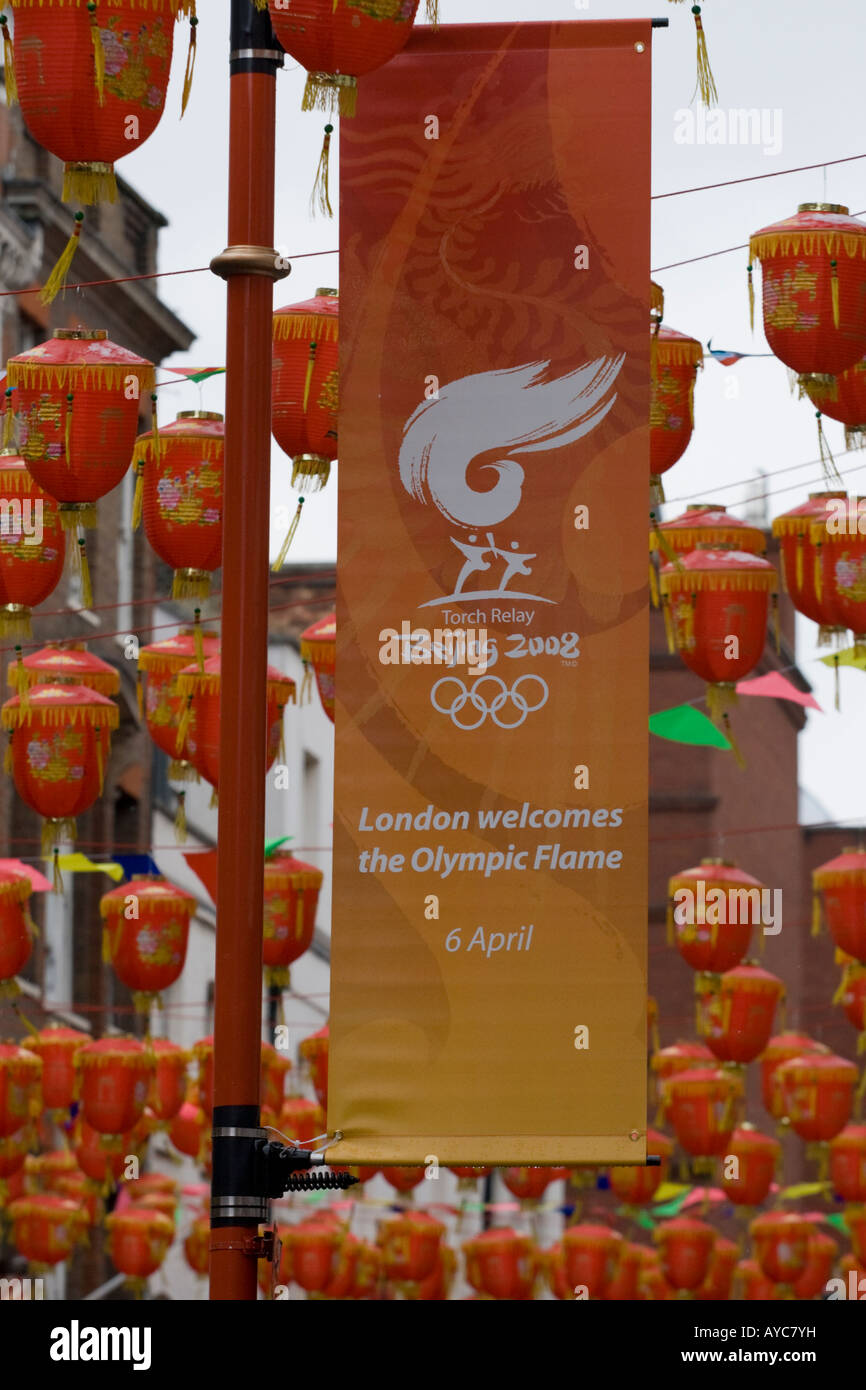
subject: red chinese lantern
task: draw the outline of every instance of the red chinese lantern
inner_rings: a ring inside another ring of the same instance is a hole
[[[715,1242],[710,1255],[708,1269],[704,1280],[694,1292],[695,1298],[700,1301],[724,1301],[730,1299],[734,1275],[740,1252],[736,1243],[720,1236]]]
[[[320,1105],[304,1097],[291,1095],[286,1097],[279,1114],[279,1128],[287,1135],[299,1144],[305,1144],[322,1135],[325,1128],[325,1115]]]
[[[569,1176],[568,1170],[564,1169],[538,1166],[528,1167],[507,1167],[502,1170],[502,1180],[509,1192],[522,1201],[533,1203],[540,1199],[552,1181]]]
[[[796,1298],[804,1300],[815,1298],[824,1290],[833,1270],[838,1254],[837,1244],[827,1232],[813,1229],[808,1239],[807,1260],[804,1270],[793,1283],[793,1291]]]
[[[758,1130],[753,1125],[745,1124],[735,1130],[731,1136],[721,1163],[720,1185],[734,1204],[745,1206],[760,1206],[768,1195],[781,1154],[781,1145],[774,1139]],[[737,1160],[733,1175],[729,1175],[729,1165],[732,1158]]]
[[[105,1220],[108,1253],[116,1269],[137,1287],[161,1266],[174,1236],[174,1223],[165,1213],[144,1207],[132,1206],[122,1211],[109,1214]]]
[[[654,1239],[659,1246],[662,1272],[666,1280],[678,1291],[696,1291],[705,1281],[709,1272],[711,1255],[717,1238],[715,1230],[705,1223],[687,1216],[679,1216],[659,1223],[654,1232]]]
[[[16,1134],[28,1121],[39,1113],[42,1107],[40,1084],[42,1065],[40,1058],[31,1051],[9,1043],[0,1043],[0,1139],[8,1138]]]
[[[174,570],[172,599],[200,599],[209,596],[211,575],[221,565],[224,426],[222,414],[203,411],[183,411],[171,424],[138,436],[134,444],[138,476],[136,486],[148,542],[159,557]],[[134,505],[134,526],[138,519],[138,507]]]
[[[336,647],[336,614],[330,614],[312,625],[301,634],[300,649],[302,661],[312,666],[322,707],[328,718],[334,723]]]
[[[66,1260],[83,1237],[88,1223],[88,1215],[76,1202],[56,1194],[41,1194],[20,1198],[10,1204],[7,1210],[12,1226],[12,1242],[32,1266],[52,1267]]]
[[[92,1227],[98,1224],[103,1214],[103,1206],[98,1189],[86,1174],[76,1169],[75,1171],[59,1176],[56,1181],[56,1189],[58,1194],[76,1203],[86,1216],[88,1225]]]
[[[291,1061],[270,1044],[262,1041],[261,1048],[261,1105],[278,1115],[283,1103],[286,1075],[291,1069]]]
[[[29,878],[0,871],[0,998],[17,995],[18,989],[15,977],[30,959],[34,930],[28,905],[32,890]]]
[[[866,226],[848,215],[848,209],[837,204],[801,204],[795,215],[757,232],[750,239],[750,262],[762,261],[762,301],[764,330],[772,352],[795,373],[806,379],[840,374],[860,361],[866,351]],[[751,300],[751,264],[749,268]]]
[[[651,1065],[658,1078],[662,1082],[679,1072],[693,1070],[714,1062],[713,1056],[709,1049],[702,1043],[682,1041],[657,1051],[653,1056]]]
[[[685,665],[707,683],[707,703],[712,718],[719,719],[736,701],[736,683],[748,675],[760,660],[764,650],[771,595],[775,606],[777,580],[775,568],[760,556],[724,549],[699,549],[679,558],[677,566],[665,564],[660,571],[659,581],[671,648],[677,650]]]
[[[12,0],[15,22],[13,38],[16,88],[25,122],[34,139],[65,163],[63,198],[86,204],[116,200],[116,183],[113,164],[139,146],[153,133],[162,115],[171,66],[174,21],[181,14],[195,12],[191,0],[113,0],[111,5],[60,4],[34,5],[25,0]],[[192,52],[183,91],[185,107],[192,73]]]
[[[321,1292],[322,1297],[330,1299],[338,1298],[343,1299],[351,1296],[355,1281],[356,1264],[362,1249],[362,1242],[350,1233],[345,1232],[339,1250],[336,1269],[332,1279],[327,1283]]]
[[[134,1039],[111,1037],[89,1043],[78,1052],[76,1060],[81,1073],[81,1111],[86,1122],[102,1135],[123,1135],[132,1129],[143,1115],[155,1070],[154,1054]]]
[[[641,1273],[643,1269],[643,1247],[625,1240],[618,1252],[618,1261],[615,1274],[605,1285],[603,1297],[607,1301],[633,1301],[639,1299],[639,1285]]]
[[[824,918],[835,943],[840,949],[860,962],[866,964],[866,851],[858,848],[846,848],[843,853],[814,870],[812,876],[813,898],[813,934],[820,930],[822,901]]]
[[[125,1164],[125,1155],[135,1151],[132,1133],[120,1136],[119,1140],[107,1145],[105,1136],[94,1129],[79,1115],[75,1124],[72,1141],[76,1160],[80,1168],[90,1180],[101,1185],[106,1191],[121,1178]]]
[[[22,690],[28,690],[34,686],[46,684],[84,686],[106,696],[116,695],[121,687],[118,669],[86,650],[84,643],[72,642],[49,643],[45,648],[23,657],[9,667],[7,679],[10,687],[20,695]]]
[[[751,1259],[739,1261],[735,1271],[735,1281],[741,1292],[741,1298],[746,1301],[774,1301],[778,1299],[779,1293],[773,1281],[767,1278],[757,1261]]]
[[[382,1276],[382,1255],[380,1250],[369,1241],[363,1240],[355,1260],[353,1282],[348,1295],[355,1299],[372,1299],[378,1297],[379,1289]]]
[[[180,672],[199,659],[201,663],[219,653],[219,637],[214,633],[197,626],[188,628],[176,636],[141,648],[138,660],[139,682],[139,702],[151,739],[170,759],[168,777],[175,781],[199,781],[199,774],[188,760],[177,753],[177,730],[188,703],[176,690],[176,680]],[[191,731],[195,720],[195,707],[190,705],[188,715]]]
[[[53,338],[8,361],[7,385],[15,390],[20,452],[35,481],[58,501],[61,521],[67,529],[96,525],[95,502],[121,482],[132,459],[142,393],[153,391],[154,365],[108,340],[105,329],[57,329]],[[84,577],[84,607],[90,606],[89,581]],[[48,23],[54,25],[57,15],[54,6]]]
[[[290,988],[290,966],[312,945],[319,896],[324,876],[317,868],[290,855],[278,852],[264,859],[264,908],[263,957],[266,983],[284,989]]]
[[[866,511],[858,512],[856,499],[847,503],[847,511],[840,510],[814,522],[812,528],[812,539],[816,554],[815,586],[834,627],[852,630],[856,646],[863,647],[866,642]]]
[[[24,1125],[14,1134],[0,1139],[0,1213],[9,1201],[24,1194],[24,1165],[33,1141],[33,1134],[30,1125]]]
[[[543,1268],[551,1291],[557,1299],[564,1301],[573,1301],[575,1297],[573,1289],[569,1283],[564,1262],[561,1243],[557,1241],[543,1256]]]
[[[804,383],[807,395],[822,413],[845,426],[845,450],[864,447],[866,443],[866,359],[862,359],[834,377],[832,385],[808,381]]]
[[[104,925],[104,958],[109,961],[118,977],[133,994],[134,1007],[141,1012],[148,1012],[162,990],[170,988],[180,976],[185,962],[190,921],[198,905],[193,895],[160,877],[133,877],[107,893],[100,899],[100,910]]]
[[[532,1299],[534,1287],[541,1263],[533,1241],[508,1227],[487,1230],[463,1244],[466,1260],[466,1278],[472,1288],[490,1298],[514,1301],[528,1301]]]
[[[198,1067],[198,1092],[197,1099],[206,1116],[210,1119],[213,1113],[214,1079],[213,1071],[214,1037],[212,1034],[197,1041],[193,1046],[192,1053]]]
[[[74,1155],[67,1150],[53,1150],[42,1153],[29,1155],[25,1163],[25,1171],[28,1181],[28,1190],[35,1192],[43,1191],[48,1192],[57,1190],[57,1182],[60,1177],[76,1170],[77,1164]]]
[[[288,1228],[282,1232],[282,1257],[280,1267],[280,1278],[282,1282],[295,1282],[308,1292],[322,1292],[334,1278],[339,1268],[339,1258],[344,1236],[343,1228],[331,1222],[311,1221]]]
[[[804,1034],[793,1032],[785,1032],[770,1039],[760,1059],[762,1098],[764,1106],[774,1119],[781,1121],[785,1115],[784,1100],[780,1083],[776,1075],[777,1070],[781,1063],[792,1058],[814,1053],[829,1054],[829,1049]]]
[[[155,1172],[146,1172],[136,1179],[131,1179],[123,1183],[124,1187],[133,1202],[139,1203],[152,1196],[168,1197],[171,1202],[173,1211],[176,1203],[177,1182],[166,1174]]]
[[[189,1231],[184,1241],[184,1255],[189,1266],[197,1275],[206,1276],[209,1271],[209,1262],[210,1222],[208,1216],[201,1216],[195,1218]]]
[[[772,524],[772,533],[779,541],[784,585],[796,610],[819,625],[818,645],[828,645],[833,636],[844,631],[831,620],[828,595],[824,592],[821,571],[821,537],[815,537],[814,522],[826,519],[830,511],[830,502],[847,497],[844,491],[811,492],[808,501],[775,518]]]
[[[650,550],[655,551],[664,547],[675,554],[686,554],[695,550],[700,544],[716,548],[730,548],[737,551],[763,555],[766,549],[766,537],[764,531],[728,513],[726,507],[716,503],[691,503],[680,516],[659,524],[658,530],[661,534],[662,541],[653,529],[650,533]]]
[[[839,1273],[845,1282],[848,1298],[856,1297],[858,1301],[866,1297],[866,1266],[859,1261],[855,1255],[849,1252],[841,1257],[839,1264]]]
[[[442,1239],[445,1234],[445,1226],[425,1213],[410,1211],[388,1218],[380,1223],[376,1239],[382,1252],[383,1268],[387,1278],[396,1282],[417,1282],[425,1279],[433,1272],[439,1257]]]
[[[382,1173],[388,1183],[397,1191],[405,1194],[410,1192],[415,1188],[425,1179],[426,1169],[424,1165],[411,1166],[407,1165],[390,1165],[380,1168]]]
[[[839,988],[833,1002],[841,1002],[846,1016],[860,1034],[858,1042],[858,1051],[862,1051],[866,1046],[866,966],[849,960],[845,966]]]
[[[414,1301],[448,1301],[456,1269],[456,1254],[449,1246],[442,1244],[439,1248],[434,1268],[425,1278],[414,1283],[404,1281],[402,1288],[405,1298]]]
[[[664,501],[661,476],[681,458],[689,444],[694,426],[694,388],[698,369],[703,366],[703,347],[697,340],[663,326],[654,330],[652,340],[651,369],[650,443],[651,501]]]
[[[187,701],[178,731],[176,747],[192,763],[203,778],[218,791],[219,777],[220,702],[220,659],[218,655],[205,660],[203,671],[196,665],[189,666],[178,675],[176,690]],[[295,703],[295,682],[269,665],[267,671],[267,770],[271,767],[277,757],[281,742],[283,711],[287,703]]]
[[[338,368],[339,324],[337,290],[319,289],[313,299],[277,310],[273,317],[272,431],[277,443],[293,461],[292,485],[304,489],[324,486],[328,480],[331,464],[337,457]]]
[[[847,1124],[829,1143],[829,1175],[835,1193],[846,1202],[858,1204],[866,1203],[866,1124]]]
[[[674,1129],[678,1142],[687,1153],[696,1157],[715,1156],[726,1152],[735,1125],[738,1106],[743,1094],[742,1082],[736,1074],[716,1069],[700,1068],[695,1070],[676,1073],[665,1081],[662,1088],[662,1106]]]
[[[583,1294],[584,1288],[589,1298],[603,1298],[607,1288],[617,1273],[621,1253],[626,1243],[620,1233],[608,1226],[598,1223],[580,1223],[566,1228],[561,1239],[562,1256],[569,1285]]]
[[[774,1211],[761,1214],[752,1221],[749,1226],[757,1260],[764,1275],[777,1284],[790,1285],[802,1275],[808,1263],[809,1243],[814,1228],[811,1222],[796,1213]]]
[[[686,869],[675,875],[668,882],[668,929],[679,953],[694,970],[720,974],[738,965],[748,949],[753,924],[762,924],[762,883],[725,859],[709,858],[702,860],[699,866]]]
[[[776,1004],[784,993],[784,986],[777,977],[757,966],[747,964],[738,966],[720,976],[702,975],[696,985],[698,1004],[698,1031],[706,1037],[709,1048],[720,1061],[746,1064],[758,1057],[766,1046],[772,1033]]]
[[[830,1054],[796,1057],[780,1064],[778,1071],[783,1094],[786,1115],[795,1131],[802,1139],[812,1142],[826,1142],[838,1135],[850,1120],[858,1074],[856,1065],[844,1058]]]
[[[329,1033],[328,1023],[322,1028],[301,1042],[298,1048],[299,1056],[307,1065],[318,1100],[323,1110],[327,1110]]]
[[[170,1194],[163,1192],[149,1192],[143,1196],[134,1198],[134,1205],[143,1209],[158,1211],[165,1215],[174,1222],[177,1205],[176,1199]]]
[[[187,1099],[183,1103],[171,1123],[169,1130],[169,1137],[172,1144],[178,1151],[198,1161],[202,1152],[207,1124],[207,1116],[195,1100]]]
[[[48,854],[55,843],[75,836],[75,817],[89,809],[102,793],[104,775],[110,753],[110,734],[119,725],[119,709],[111,700],[84,686],[39,685],[25,695],[13,697],[2,705],[3,727],[11,731],[11,764],[16,789],[22,800],[43,818],[43,852]]]
[[[465,1187],[474,1189],[478,1180],[489,1176],[493,1171],[492,1166],[457,1166],[451,1165],[450,1170],[458,1179],[458,1185],[461,1189]]]
[[[38,485],[16,450],[4,449],[0,451],[0,496],[8,500],[10,508],[8,525],[0,531],[0,637],[25,638],[31,635],[31,610],[45,601],[55,589],[62,575],[65,561],[65,537],[56,501]]]
[[[646,1139],[646,1154],[661,1157],[660,1165],[651,1167],[640,1165],[611,1167],[608,1174],[610,1186],[620,1201],[632,1206],[641,1206],[651,1201],[658,1187],[667,1180],[668,1165],[673,1151],[673,1144],[669,1138],[653,1129],[648,1129]]]
[[[184,1102],[187,1085],[187,1067],[192,1054],[169,1039],[153,1039],[151,1046],[155,1057],[155,1073],[151,1096],[151,1104],[162,1128],[167,1128],[180,1110]]]

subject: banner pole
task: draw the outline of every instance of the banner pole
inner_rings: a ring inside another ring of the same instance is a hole
[[[269,1200],[257,1193],[251,1154],[260,1119],[259,1101],[261,1037],[264,808],[266,771],[266,688],[268,605],[272,283],[283,276],[274,248],[275,78],[284,56],[273,36],[269,15],[246,0],[231,0],[228,247],[211,261],[212,272],[227,280],[226,409],[224,465],[220,760],[214,1050],[213,1170],[211,1209],[210,1299],[255,1301],[257,1294],[257,1226],[269,1218]]]

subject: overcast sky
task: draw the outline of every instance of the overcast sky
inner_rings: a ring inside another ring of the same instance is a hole
[[[764,112],[764,136],[756,145],[680,143],[694,84],[695,40],[689,5],[642,0],[439,0],[444,23],[665,16],[671,27],[654,35],[653,186],[657,194],[856,155],[864,151],[862,62],[866,22],[863,0],[837,0],[819,7],[813,0],[706,0],[703,16],[721,109],[756,108]],[[225,243],[228,80],[227,69],[228,0],[211,0],[199,9],[197,72],[184,122],[177,124],[187,28],[181,24],[166,112],[151,140],[120,164],[121,173],[171,219],[161,239],[160,270],[204,265]],[[696,434],[686,456],[665,479],[670,515],[680,513],[687,500],[717,500],[740,512],[749,492],[742,482],[817,458],[813,407],[790,396],[785,367],[770,359],[743,362],[728,370],[709,360],[696,391]],[[794,212],[801,201],[845,203],[853,213],[866,210],[865,161],[655,202],[653,209],[653,268],[747,242],[750,232]],[[827,714],[810,713],[800,744],[800,779],[836,819],[862,823],[863,788],[866,783],[866,673],[842,672],[842,714],[833,712],[832,678],[816,660],[815,627],[803,620],[797,633],[800,665]],[[288,61],[278,78],[277,245],[290,253],[334,250],[338,244],[338,223],[308,217],[308,202],[322,135],[322,116],[300,112],[304,73]],[[761,331],[749,332],[744,250],[658,274],[666,294],[666,322],[715,346],[755,352],[768,351]],[[207,273],[166,279],[159,292],[199,335],[184,364],[224,364],[224,286]],[[324,492],[310,499],[291,555],[298,560],[336,558],[336,473]],[[275,287],[275,306],[307,298],[318,286],[339,285],[336,254],[294,262],[291,277]],[[822,486],[820,467],[815,464],[767,481],[769,515],[786,510]],[[829,423],[829,436],[849,490],[866,492],[866,453],[843,455],[842,427]],[[293,506],[289,461],[274,449],[273,508]],[[198,404],[198,387],[185,385],[163,391],[163,419]],[[204,408],[222,409],[220,378],[201,388]]]

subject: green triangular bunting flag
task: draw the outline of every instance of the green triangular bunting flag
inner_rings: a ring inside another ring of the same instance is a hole
[[[691,705],[685,704],[655,713],[649,717],[649,728],[651,733],[666,739],[686,744],[715,747],[727,750],[731,748],[731,743],[706,715]]]

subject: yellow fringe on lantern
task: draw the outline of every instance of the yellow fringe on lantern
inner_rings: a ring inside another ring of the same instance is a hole
[[[98,162],[65,163],[64,169],[63,202],[77,202],[84,206],[89,206],[105,202],[114,203],[117,199],[117,188],[115,171],[113,164]]]
[[[123,390],[127,376],[134,375],[138,378],[140,392],[147,392],[153,384],[153,368],[150,364],[132,363],[119,366],[95,364],[44,364],[37,361],[23,361],[11,359],[8,364],[7,379],[12,389],[22,387],[29,391],[40,391],[51,392],[76,388],[95,389],[101,391]]]
[[[693,11],[696,31],[697,53],[697,77],[696,90],[699,90],[704,106],[711,107],[718,103],[718,95],[710,64],[705,33],[700,14]]]
[[[119,711],[117,706],[112,704],[88,705],[75,705],[67,704],[57,705],[45,704],[38,691],[31,693],[28,705],[6,703],[0,711],[1,726],[7,730],[29,725],[36,718],[49,727],[73,727],[79,724],[85,724],[95,729],[107,728],[115,731],[119,723]],[[51,687],[47,698],[56,693],[56,688]]]
[[[323,456],[311,454],[304,454],[294,456],[291,482],[291,486],[300,491],[317,491],[322,489],[327,483],[330,473],[330,461]]]
[[[703,367],[704,351],[702,344],[697,340],[686,336],[672,339],[658,337],[658,360],[661,367],[674,366],[689,366],[697,369]]]
[[[649,498],[651,506],[657,506],[665,503],[665,495],[661,475],[650,475],[650,491]]]
[[[276,559],[271,567],[272,572],[279,572],[286,561],[287,555],[300,521],[304,499],[300,496],[297,506],[296,511]]]
[[[302,681],[298,699],[298,703],[301,705],[308,703],[311,697],[312,689],[312,673],[308,663],[305,659],[303,662],[304,669]],[[303,658],[303,643],[302,645],[302,660]]]
[[[181,119],[185,113],[191,90],[195,66],[197,47],[196,38],[198,21],[194,14],[190,17],[190,34],[186,66],[183,85],[181,109]]]
[[[138,460],[135,471],[136,476],[133,500],[131,521],[132,529],[136,530],[141,525],[142,516],[144,460]]]
[[[338,341],[339,333],[339,318],[335,315],[299,314],[278,311],[273,315],[272,331],[273,341],[289,339],[304,339],[315,338],[316,342],[329,341]]]
[[[201,779],[195,767],[185,759],[171,759],[168,766],[167,774],[169,781],[189,782],[199,784]]]
[[[172,599],[206,599],[210,592],[211,577],[208,571],[189,569],[174,570],[172,589]]]
[[[755,293],[753,279],[753,267],[751,263],[747,267],[749,313],[751,331],[754,332],[755,309]]]
[[[426,21],[435,28],[439,26],[440,20],[439,5],[438,0],[426,0]]]
[[[333,114],[338,112],[341,117],[352,118],[356,115],[358,90],[356,78],[343,74],[309,72],[302,101],[302,110],[309,111],[316,110]]]
[[[834,328],[838,329],[840,325],[840,293],[837,262],[834,258],[830,263],[831,271],[830,285],[833,322]]]
[[[15,105],[18,99],[12,40],[8,28],[8,23],[5,16],[1,19],[3,33],[4,67],[4,80],[8,107]]]
[[[178,803],[174,823],[174,831],[176,843],[181,844],[186,842],[187,836],[187,822],[185,808],[185,792],[181,790],[178,794]]]
[[[662,593],[691,592],[693,596],[699,592],[719,592],[725,590],[740,592],[775,592],[777,577],[774,570],[713,571],[687,570],[674,571],[660,574],[660,585]]]
[[[866,424],[861,425],[845,427],[845,446],[846,450],[861,450],[866,448]]]
[[[323,143],[310,200],[310,212],[315,217],[317,210],[321,215],[333,218],[333,212],[329,195],[329,168],[331,135],[334,127],[326,125]],[[306,411],[311,373],[308,367],[308,375],[305,387],[304,407]],[[314,353],[315,344],[311,344],[311,353]]]
[[[191,430],[187,431],[172,425],[170,434],[160,436],[160,440],[156,444],[152,432],[141,434],[136,441],[136,451],[145,462],[159,459],[161,448],[167,443],[190,442],[194,443],[197,458],[221,462],[224,454],[224,440],[222,436],[199,436]]]
[[[861,257],[866,259],[866,232],[854,231],[841,232],[834,227],[805,229],[795,228],[755,235],[750,238],[749,251],[751,259],[762,259],[766,257],[807,255],[812,256],[822,252],[830,256],[836,255],[841,249],[851,258]]]

